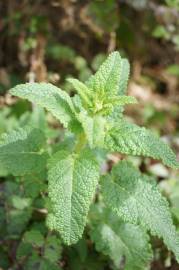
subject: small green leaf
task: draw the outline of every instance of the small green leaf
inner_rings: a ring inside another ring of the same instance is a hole
[[[32,250],[32,245],[29,243],[27,243],[21,242],[18,246],[16,253],[16,257],[18,260],[22,258],[23,257],[25,257],[31,254]]]
[[[52,212],[48,216],[47,223],[51,229],[59,231],[64,242],[69,245],[77,242],[82,235],[86,221],[87,216],[90,204],[94,196],[99,176],[99,170],[98,165],[94,158],[93,154],[89,151],[84,151],[78,155],[73,155],[70,153],[64,151],[60,151],[55,154],[51,161],[49,165],[49,171],[48,175],[49,185],[49,196],[51,201],[52,207]]]
[[[168,145],[161,140],[150,131],[142,127],[140,127],[134,124],[129,123],[123,120],[121,120],[116,127],[112,128],[108,133],[105,138],[105,148],[110,151],[114,151],[130,155],[139,155],[149,157],[151,157],[155,159],[162,160],[164,164],[170,167],[175,168],[179,168],[179,164],[176,159],[175,155]]]
[[[13,95],[23,98],[27,99],[32,102],[45,108],[49,111],[66,127],[68,126],[69,122],[73,121],[74,119],[74,109],[72,101],[69,95],[68,94],[57,87],[49,83],[27,83],[25,84],[21,84],[11,89],[10,93]]]
[[[32,250],[32,252],[31,256],[29,256],[28,260],[25,261],[24,265],[24,269],[29,270],[35,269],[36,270],[61,270],[61,267],[59,265],[52,263],[38,254],[36,250]]]
[[[40,231],[36,230],[30,230],[32,231],[27,231],[24,235],[24,241],[25,243],[29,243],[35,246],[39,247],[43,246],[44,242],[44,238]]]
[[[25,229],[31,217],[32,211],[32,209],[31,208],[27,208],[26,211],[17,209],[8,211],[7,220],[7,226],[6,226],[8,234],[13,236],[14,237],[20,236],[20,235]]]
[[[165,198],[161,194],[154,183],[147,175],[143,175],[128,162],[126,161],[121,161],[117,166],[113,167],[111,174],[105,177],[102,182],[102,191],[104,200],[107,205],[115,211],[117,215],[127,222],[136,224],[140,224],[151,231],[152,234],[157,236],[162,237],[169,250],[173,251],[178,261],[179,261],[179,239],[174,226],[172,220],[168,204]]]
[[[30,206],[32,202],[33,201],[29,198],[25,198],[15,195],[13,195],[12,198],[12,203],[13,207],[15,207],[17,209],[22,210]]]
[[[168,39],[170,35],[166,28],[162,25],[160,25],[156,26],[156,27],[153,31],[152,35],[156,38],[161,38]]]
[[[62,248],[60,240],[54,235],[51,235],[47,237],[45,243],[44,258],[45,258],[52,263],[57,263],[61,256]]]

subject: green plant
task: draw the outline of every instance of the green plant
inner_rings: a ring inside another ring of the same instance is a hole
[[[149,241],[148,230],[151,234],[162,238],[169,250],[173,251],[179,262],[179,242],[177,233],[173,224],[168,204],[166,200],[159,191],[154,179],[147,175],[141,174],[130,162],[123,160],[113,167],[111,172],[100,177],[100,160],[97,155],[103,149],[107,152],[119,152],[123,154],[145,156],[160,160],[166,165],[173,168],[179,168],[175,155],[169,147],[151,132],[127,121],[123,116],[123,108],[125,104],[136,103],[135,97],[125,96],[129,73],[129,64],[127,60],[121,58],[118,52],[113,52],[100,67],[96,74],[91,76],[85,84],[73,78],[67,79],[73,86],[77,93],[72,98],[65,92],[53,85],[46,83],[30,83],[18,85],[9,92],[13,95],[27,99],[51,112],[63,125],[73,143],[65,142],[60,146],[51,145],[47,139],[47,135],[41,126],[34,128],[29,126],[18,129],[8,134],[2,134],[0,142],[0,159],[1,167],[9,174],[26,178],[39,179],[48,171],[48,198],[44,195],[47,201],[46,206],[48,210],[47,224],[51,231],[57,231],[65,244],[70,245],[76,243],[82,236],[87,220],[88,211],[89,217],[88,223],[90,236],[95,245],[97,250],[111,257],[117,268],[125,256],[125,269],[145,269],[152,258],[152,253]],[[33,230],[26,235],[24,242],[30,244],[37,233]],[[32,202],[26,200],[20,201],[16,197],[12,203],[24,207]],[[39,245],[43,245],[43,237],[38,234]],[[96,200],[90,211],[89,208],[96,193]]]

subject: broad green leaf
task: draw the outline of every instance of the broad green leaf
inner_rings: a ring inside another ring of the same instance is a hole
[[[118,94],[120,95],[124,95],[126,93],[127,87],[130,71],[130,67],[129,63],[127,59],[122,59],[121,62],[121,69],[120,78],[119,85]]]
[[[100,67],[98,71],[97,71],[94,76],[93,74],[86,83],[87,87],[93,91],[102,95],[103,94],[107,92],[112,95],[112,94],[116,94],[118,93],[120,77],[121,69],[121,58],[119,53],[117,52],[112,52]]]
[[[169,250],[173,251],[178,261],[179,261],[179,239],[174,226],[172,220],[168,204],[166,200],[161,194],[154,183],[148,176],[142,174],[132,166],[132,164],[126,161],[122,161],[116,166],[113,169],[110,176],[103,177],[102,186],[102,191],[104,200],[106,204],[110,207],[124,220],[128,222],[136,224],[140,224],[151,231],[152,234],[162,237]]]
[[[88,116],[88,114],[83,111],[78,115],[78,119],[81,123],[85,133],[90,146],[90,147],[94,148],[93,147],[101,146],[102,147],[104,143],[105,133],[105,128],[106,122],[105,118],[99,115],[97,115],[93,117]]]
[[[38,129],[26,128],[13,131],[9,134],[5,134],[1,135],[0,140],[0,161],[1,165],[7,172],[18,176],[32,173],[36,173],[44,169],[46,165],[47,154],[42,152],[42,148],[45,143],[45,138],[43,133]]]
[[[69,95],[68,94],[57,87],[49,83],[27,83],[25,84],[21,84],[11,89],[10,93],[13,95],[23,98],[27,99],[32,102],[45,108],[49,111],[66,127],[68,126],[69,122],[71,122],[74,118],[73,112],[74,112],[73,104],[71,99]]]
[[[88,150],[84,150],[80,155],[73,154],[63,151],[57,152],[52,159],[49,165],[49,171],[48,175],[49,185],[49,196],[51,200],[52,208],[52,212],[48,216],[47,223],[51,229],[59,231],[64,242],[69,245],[75,243],[82,235],[86,221],[87,216],[90,204],[94,196],[99,176],[99,170],[98,165],[94,158],[93,154]]]
[[[114,151],[130,155],[140,155],[148,157],[151,157],[155,159],[162,160],[164,164],[170,167],[174,168],[178,168],[179,164],[176,159],[175,155],[168,145],[161,140],[150,131],[142,127],[140,127],[134,124],[129,123],[123,120],[121,120],[117,127],[111,129],[106,136],[105,141],[105,148],[110,151]]]
[[[149,237],[145,231],[140,227],[135,225],[122,222],[119,218],[114,216],[109,209],[102,209],[95,213],[98,218],[98,222],[92,226],[90,233],[91,238],[95,245],[97,250],[109,256],[112,260],[117,268],[118,269],[124,258],[125,260],[125,270],[144,270],[147,265],[148,265],[152,258],[152,252],[151,247],[149,243]]]

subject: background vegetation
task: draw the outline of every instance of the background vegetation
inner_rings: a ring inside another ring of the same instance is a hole
[[[128,92],[139,100],[139,104],[131,106],[127,111],[127,115],[137,123],[149,127],[162,136],[171,146],[179,157],[179,28],[179,0],[111,0],[99,1],[51,0],[47,1],[41,0],[32,1],[22,0],[0,0],[0,134],[24,125],[28,122],[39,126],[44,129],[52,141],[60,142],[63,137],[63,129],[51,116],[36,108],[32,108],[28,102],[11,97],[7,92],[11,87],[22,82],[47,81],[66,89],[73,95],[71,87],[65,80],[71,75],[85,81],[91,73],[95,72],[108,53],[114,50],[119,50],[121,54],[129,59],[131,64],[131,78]],[[75,269],[88,270],[115,269],[109,257],[98,253],[95,248],[89,240],[87,228],[83,239],[78,244],[71,247],[64,247],[58,235],[49,233],[45,225],[46,207],[48,203],[46,196],[47,185],[45,175],[22,178],[15,178],[6,174],[0,166],[0,269]],[[179,231],[179,172],[168,169],[158,162],[145,158],[130,158],[141,170],[157,177],[162,192],[169,199],[174,221]],[[152,243],[154,250],[154,259],[150,270],[170,269],[174,270],[179,268],[174,258],[166,249],[160,240],[153,238]],[[109,170],[111,165],[124,157],[120,155],[109,155],[107,163],[103,165]],[[45,118],[48,122],[47,126]]]

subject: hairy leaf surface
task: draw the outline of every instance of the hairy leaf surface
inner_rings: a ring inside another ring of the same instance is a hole
[[[69,245],[75,243],[82,235],[86,221],[87,216],[90,204],[94,196],[99,176],[99,170],[98,165],[90,151],[85,150],[79,155],[73,155],[68,152],[62,151],[55,154],[50,163],[49,167],[49,173],[48,177],[49,183],[49,195],[51,200],[52,206],[52,213],[49,214],[47,222],[50,228],[59,231],[64,242]]]
[[[117,52],[112,52],[100,67],[98,71],[97,71],[94,76],[93,74],[86,83],[87,87],[97,93],[101,93],[109,92],[109,94],[117,94],[119,86],[120,75],[121,69],[121,58],[119,53]]]
[[[72,121],[74,118],[73,112],[74,108],[73,109],[73,104],[69,95],[68,94],[57,87],[49,83],[25,83],[27,84],[22,84],[18,85],[11,90],[10,92],[11,94],[28,100],[45,108],[49,111],[66,127],[67,127],[68,123]]]
[[[175,155],[168,145],[161,140],[150,131],[142,127],[140,127],[134,124],[129,123],[125,121],[121,120],[117,127],[110,130],[105,139],[105,148],[111,151],[115,151],[126,154],[131,155],[140,155],[154,158],[155,159],[162,160],[164,164],[170,167],[174,168],[178,168],[179,164],[176,159]]]
[[[123,106],[127,104],[133,104],[137,103],[137,100],[132,96],[128,96],[123,95],[119,96],[109,97],[108,102],[114,105]]]
[[[119,267],[124,255],[125,259],[125,270],[143,270],[144,268],[150,260],[152,256],[151,255],[151,251],[148,242],[148,238],[146,234],[138,227],[131,224],[127,224],[123,223],[118,225],[118,229],[114,230],[113,226],[106,224],[102,224],[97,226],[91,234],[92,239],[95,244],[98,251],[103,253],[108,256],[113,260],[116,267]]]
[[[151,231],[152,234],[162,237],[169,250],[173,251],[178,261],[179,261],[179,240],[175,228],[173,224],[168,204],[166,200],[161,194],[151,179],[145,175],[143,175],[137,170],[127,161],[121,161],[118,165],[114,167],[110,176],[105,177],[102,183],[102,191],[104,199],[107,205],[113,209],[117,214],[127,222],[136,224],[140,224]]]
[[[40,151],[43,146],[45,142],[45,138],[43,133],[38,129],[26,128],[13,131],[9,134],[5,134],[1,135],[0,140],[0,160],[1,166],[5,168],[7,172],[16,175],[21,175],[38,172],[44,168],[46,164],[47,154],[45,153],[41,153]]]
[[[108,209],[104,208],[100,203],[92,207],[91,215],[92,223],[90,234],[92,240],[95,244],[97,250],[109,256],[113,261],[116,267],[119,268],[123,261],[125,261],[125,270],[144,270],[147,265],[148,265],[152,258],[152,253],[151,246],[149,243],[149,237],[143,228],[129,223],[124,223],[121,219]]]

